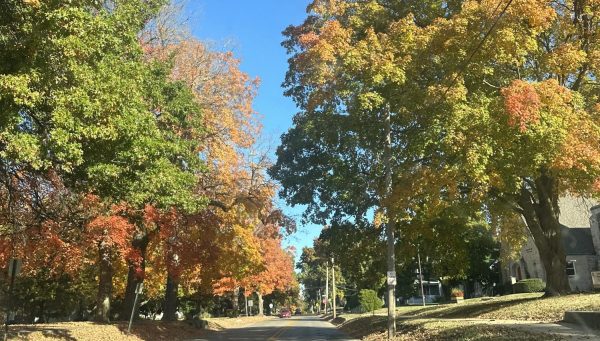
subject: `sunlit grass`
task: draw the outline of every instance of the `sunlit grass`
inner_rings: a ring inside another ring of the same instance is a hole
[[[600,311],[600,294],[577,294],[558,297],[543,298],[541,293],[507,295],[499,297],[467,299],[462,303],[421,306],[401,306],[396,309],[398,328],[403,332],[396,340],[526,340],[537,339],[541,337],[545,340],[559,340],[560,338],[549,335],[532,334],[522,329],[510,328],[511,322],[504,324],[501,320],[531,321],[554,322],[562,320],[565,311]],[[387,309],[383,308],[372,313],[358,314],[345,314],[335,322],[340,325],[341,329],[356,337],[372,341],[385,339],[385,333],[387,322]],[[473,321],[466,321],[461,319],[482,319]],[[488,320],[497,320],[492,323]]]

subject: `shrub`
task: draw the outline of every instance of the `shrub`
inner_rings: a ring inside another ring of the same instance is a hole
[[[344,307],[344,310],[352,311],[353,310],[356,308],[360,308],[360,304],[358,294],[353,294],[355,295],[347,296],[346,297],[346,303]]]
[[[525,279],[513,284],[513,289],[514,293],[532,293],[544,291],[547,284],[538,278],[532,278],[530,279]]]
[[[359,300],[362,311],[366,312],[371,311],[374,315],[374,311],[382,307],[384,302],[379,298],[374,290],[366,289],[362,289],[359,293]]]
[[[451,292],[451,297],[464,297],[464,293],[463,290],[457,288],[453,288]]]
[[[239,310],[235,309],[227,309],[226,312],[226,316],[230,318],[236,318],[240,316]]]

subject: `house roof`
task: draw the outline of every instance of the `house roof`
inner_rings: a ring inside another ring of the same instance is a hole
[[[580,227],[576,227],[570,228],[562,225],[561,229],[562,239],[564,248],[567,255],[596,255],[594,247],[590,228]]]

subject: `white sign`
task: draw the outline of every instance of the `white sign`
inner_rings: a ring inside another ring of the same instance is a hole
[[[387,274],[387,284],[390,285],[396,285],[396,272],[394,271],[388,271]]]
[[[593,283],[593,287],[596,289],[600,289],[600,271],[594,271],[596,272],[591,272],[592,281]]]
[[[13,271],[15,276],[19,274],[19,273],[21,269],[22,261],[23,260],[14,258],[9,261],[8,278],[9,276],[9,278],[13,276]]]
[[[273,304],[271,302],[269,305],[269,308],[273,309],[271,308],[273,308]]]
[[[248,300],[248,306],[251,307],[253,306],[253,300]]]

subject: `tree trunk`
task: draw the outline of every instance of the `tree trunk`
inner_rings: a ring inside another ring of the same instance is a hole
[[[177,315],[178,299],[178,289],[179,285],[178,280],[176,280],[172,274],[167,277],[167,281],[165,295],[165,302],[162,321],[177,321],[178,319]]]
[[[143,283],[144,278],[139,276],[136,270],[136,265],[130,262],[128,272],[127,282],[123,304],[119,318],[121,320],[128,320],[130,317],[132,312],[136,294],[135,291],[138,283]],[[135,237],[132,243],[134,248],[135,248],[139,251],[142,258],[140,266],[143,272],[145,269],[145,259],[146,249],[149,242],[149,236],[145,232]],[[134,318],[137,318],[138,314],[139,304],[135,307]]]
[[[569,293],[570,288],[566,272],[566,255],[562,241],[561,226],[559,222],[558,189],[558,181],[543,171],[541,176],[534,181],[525,181],[518,200],[519,207],[538,250],[546,273],[546,296],[557,296]]]
[[[262,294],[259,292],[257,292],[258,300],[258,314],[259,316],[263,316],[264,315],[264,311],[263,304],[264,306],[263,298]]]
[[[77,315],[76,320],[79,321],[85,321],[86,316],[84,299],[85,298],[81,297],[78,302]]]
[[[236,316],[236,318],[239,314],[239,292],[240,288],[239,287],[235,287],[232,294],[232,307],[234,316]]]
[[[113,272],[111,262],[111,256],[110,249],[101,242],[99,249],[99,283],[97,297],[97,301],[95,317],[95,321],[100,322],[110,322],[110,303],[112,291],[112,282]]]

